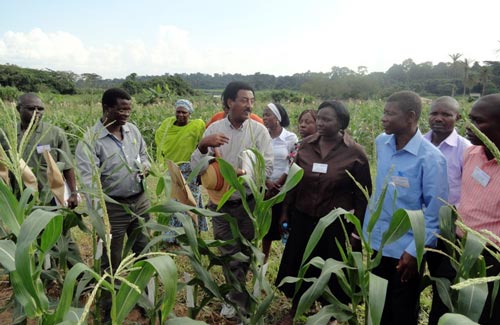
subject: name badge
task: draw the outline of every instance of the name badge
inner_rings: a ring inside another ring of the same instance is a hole
[[[491,177],[485,172],[480,168],[476,166],[472,174],[472,177],[479,183],[484,187],[486,187],[489,182]]]
[[[313,172],[322,173],[326,173],[328,168],[328,165],[326,164],[317,163],[313,163],[313,167],[312,170]]]
[[[37,148],[36,149],[38,154],[41,154],[46,151],[50,151],[51,147],[50,144],[46,144],[48,145],[37,145]]]
[[[407,177],[397,176],[391,176],[391,179],[394,185],[397,186],[405,188],[409,188],[410,187],[409,180]]]

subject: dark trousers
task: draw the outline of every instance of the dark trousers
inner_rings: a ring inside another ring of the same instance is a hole
[[[121,199],[115,199],[121,204],[106,202],[106,206],[110,222],[112,239],[111,240],[111,264],[114,273],[122,259],[124,240],[125,234],[129,237],[141,226],[137,215],[147,220],[149,220],[149,214],[145,213],[150,207],[149,201],[145,193],[140,194],[129,198]],[[141,231],[139,231],[132,246],[132,250],[137,256],[148,245],[148,237]],[[109,263],[105,246],[103,252],[103,258],[101,267],[102,271],[109,267]],[[127,206],[135,215],[130,215],[123,206]]]
[[[426,253],[426,261],[430,276],[437,278],[446,278],[452,283],[457,273],[450,263],[448,257],[436,252],[430,251]],[[432,286],[432,294],[433,292],[431,310],[429,314],[428,325],[437,325],[440,317],[449,311],[448,307],[444,304],[439,295],[436,284],[433,281]],[[438,238],[437,246],[436,249],[446,252],[446,247],[443,241]]]
[[[427,252],[427,257],[428,267],[430,275],[434,277],[443,277],[449,279],[452,284],[456,276],[456,272],[447,257],[437,253]],[[500,295],[497,295],[496,300],[492,303],[491,299],[493,287],[493,281],[488,284],[488,296],[479,321],[480,324],[496,325],[500,324]],[[429,315],[429,324],[431,325],[438,324],[439,318],[446,313],[450,311],[442,301],[439,296],[435,286],[433,283],[433,298],[431,311]],[[496,276],[500,274],[500,262],[486,250],[483,250],[482,254],[485,260],[487,276]],[[446,249],[444,243],[440,240],[438,240],[438,249],[442,250]],[[493,309],[490,316],[490,313],[493,304]]]
[[[479,320],[479,324],[492,325],[496,325],[500,324],[500,294],[498,294],[494,302],[491,301],[492,294],[494,282],[488,282],[488,296],[483,311]],[[484,256],[487,269],[486,272],[487,276],[496,276],[500,274],[500,262],[492,255],[488,251],[484,250],[482,255]],[[492,307],[493,309],[491,315],[490,314]]]
[[[385,303],[382,317],[381,324],[408,325],[416,325],[418,321],[419,297],[419,287],[421,279],[421,273],[415,278],[405,283],[401,282],[400,274],[396,269],[399,259],[392,258],[383,256],[380,264],[373,270],[374,274],[388,280],[388,284]]]
[[[245,239],[250,240],[254,239],[254,229],[253,224],[240,201],[229,201],[218,211],[229,215],[237,220],[239,230]],[[246,276],[249,269],[249,263],[233,260],[227,266],[223,268],[224,273],[227,283],[232,283],[235,277],[243,289],[246,284]],[[230,226],[229,222],[222,217],[212,217],[214,238],[217,240],[222,240],[226,241],[234,238]],[[218,248],[222,256],[230,256],[240,252],[248,256],[252,254],[250,249],[246,249],[239,240],[233,244],[227,244]],[[245,311],[249,300],[248,294],[244,291],[231,291],[227,297]],[[253,210],[255,203],[254,199],[247,199],[251,210]],[[217,206],[209,202],[208,208],[215,211]]]

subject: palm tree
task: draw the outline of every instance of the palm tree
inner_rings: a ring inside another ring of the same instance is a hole
[[[464,66],[463,80],[463,95],[465,98],[466,92],[467,86],[468,85],[470,84],[469,76],[470,72],[470,65],[475,61],[470,59],[464,58],[463,62]]]
[[[481,95],[484,96],[485,94],[486,86],[489,80],[492,75],[491,67],[489,66],[482,66],[479,73],[480,81],[482,84],[482,91]]]
[[[457,77],[457,63],[461,56],[462,58],[462,53],[452,53],[447,55],[451,58],[451,72],[449,76],[450,79],[453,79]],[[455,91],[457,88],[456,84],[452,80],[451,85],[451,97],[454,97],[455,95]]]

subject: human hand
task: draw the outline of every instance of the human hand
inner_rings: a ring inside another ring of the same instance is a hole
[[[396,269],[400,274],[401,278],[401,282],[405,283],[406,282],[413,279],[417,276],[418,272],[417,267],[417,262],[416,258],[409,254],[405,251],[400,258],[400,259],[397,266],[396,265]]]
[[[77,207],[78,205],[78,197],[77,193],[72,193],[68,199],[67,199],[66,203],[68,208],[73,209]]]
[[[217,133],[206,136],[202,139],[198,145],[199,150],[204,154],[208,152],[208,147],[219,147],[229,142],[229,138],[225,135],[222,133]]]
[[[280,191],[281,185],[277,183],[270,180],[266,180],[266,186],[267,190],[265,195],[265,199],[268,199],[274,196]]]

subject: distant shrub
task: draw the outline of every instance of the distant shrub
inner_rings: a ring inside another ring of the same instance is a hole
[[[10,86],[2,87],[0,85],[0,99],[2,99],[4,101],[15,101],[20,94],[21,94],[19,90],[15,87]]]

